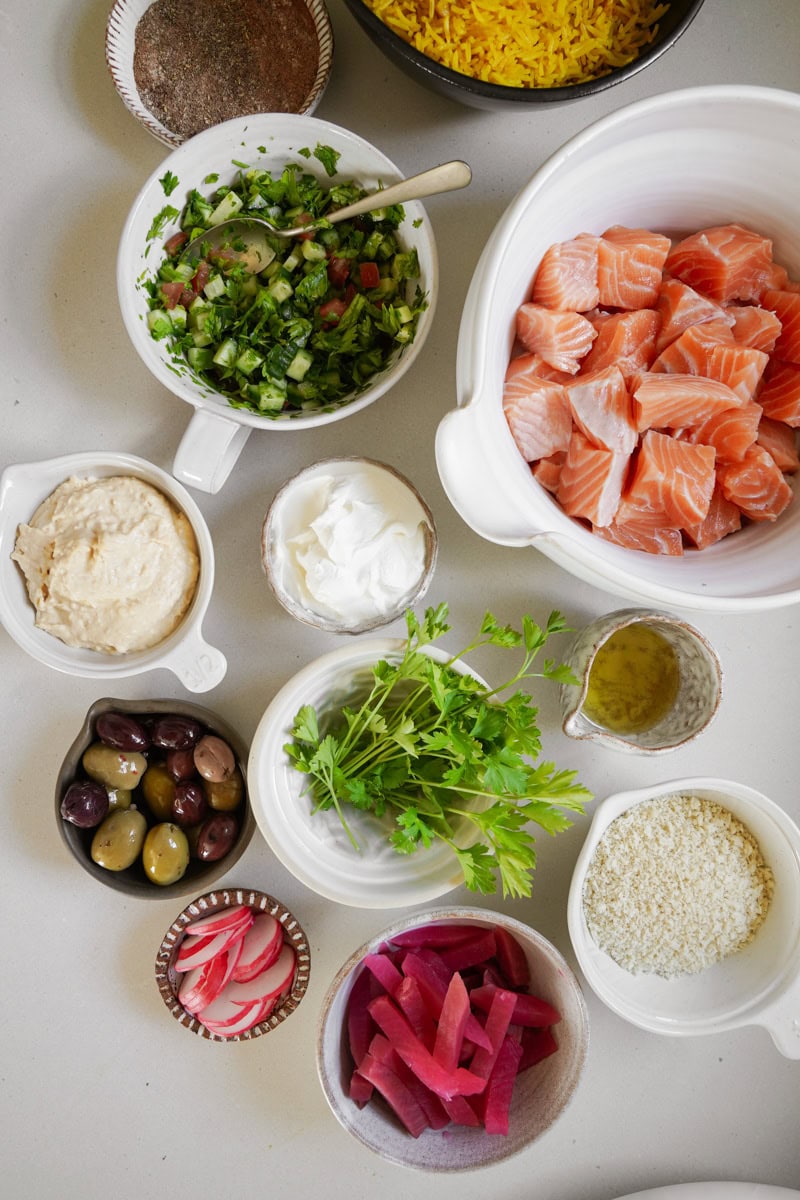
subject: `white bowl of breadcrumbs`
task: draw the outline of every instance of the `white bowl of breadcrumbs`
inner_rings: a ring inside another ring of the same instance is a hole
[[[676,1036],[711,1034],[745,1025],[762,1025],[787,1057],[800,1058],[800,1036],[796,1023],[800,982],[800,830],[778,804],[748,786],[717,778],[686,778],[608,797],[598,808],[575,867],[568,903],[569,930],[578,962],[593,991],[614,1012],[643,1029]]]

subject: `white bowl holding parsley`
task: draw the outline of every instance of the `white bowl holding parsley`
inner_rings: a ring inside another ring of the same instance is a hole
[[[223,484],[253,428],[281,431],[311,428],[355,414],[380,397],[404,375],[420,353],[435,312],[438,272],[437,255],[430,223],[420,202],[411,202],[377,220],[363,218],[362,244],[349,241],[345,223],[319,232],[312,241],[279,242],[273,262],[249,284],[216,263],[206,282],[185,278],[185,299],[166,296],[162,284],[181,282],[180,249],[167,265],[167,280],[156,278],[167,257],[164,245],[178,232],[189,200],[195,198],[189,223],[211,218],[228,189],[244,192],[271,217],[297,209],[310,212],[334,188],[333,207],[351,200],[350,185],[368,192],[403,178],[399,169],[379,150],[355,134],[318,118],[285,114],[264,114],[230,121],[200,133],[170,154],[147,180],[134,203],[123,230],[117,260],[117,284],[123,320],[136,350],[156,379],[196,410],[176,455],[173,473],[186,484],[214,493]],[[360,261],[367,261],[371,234],[382,231],[386,238],[375,239],[374,254],[382,281],[377,288],[361,284]],[[277,200],[272,187],[287,167],[293,169],[293,185]],[[350,256],[351,274],[345,279],[330,270],[333,260]],[[325,307],[332,299],[346,302],[338,313]],[[317,365],[323,353],[326,368]]]
[[[570,772],[539,761],[535,700],[525,691],[524,682],[540,672],[549,679],[535,681],[544,688],[565,677],[563,668],[548,660],[534,665],[545,642],[563,627],[557,613],[542,629],[526,618],[520,635],[487,615],[473,642],[455,654],[436,643],[450,638],[446,604],[419,615],[407,611],[408,639],[373,639],[329,653],[311,662],[279,690],[261,718],[251,744],[248,777],[251,804],[258,827],[280,861],[306,886],[334,902],[366,908],[391,908],[431,901],[460,886],[483,894],[530,895],[535,858],[533,822],[550,834],[565,828],[590,795]],[[492,688],[464,660],[486,644],[507,648],[507,677]],[[399,663],[404,677],[396,685],[391,672]],[[346,706],[352,713],[347,734],[342,709]]]

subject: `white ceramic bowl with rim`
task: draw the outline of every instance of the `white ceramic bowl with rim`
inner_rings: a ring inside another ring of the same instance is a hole
[[[503,1161],[529,1147],[561,1117],[579,1085],[588,1052],[589,1032],[587,1008],[578,980],[557,948],[531,927],[505,914],[479,908],[454,907],[420,911],[390,925],[353,953],[336,974],[323,1000],[317,1036],[317,1068],[323,1091],[333,1113],[344,1129],[365,1147],[388,1161],[410,1168],[442,1173],[472,1170]],[[559,1047],[552,1055],[517,1076],[510,1109],[508,1135],[489,1135],[482,1129],[451,1125],[440,1131],[426,1129],[416,1140],[405,1130],[382,1103],[373,1100],[360,1110],[347,1094],[352,1064],[345,1036],[348,1000],[366,954],[374,953],[400,933],[430,923],[502,927],[518,942],[525,954],[531,977],[529,991],[556,1007],[562,1019],[553,1029]]]
[[[749,786],[717,777],[690,777],[610,796],[599,804],[575,865],[568,898],[568,927],[578,963],[591,988],[610,1009],[629,1022],[651,1032],[680,1037],[704,1035],[728,1031],[749,1025],[765,1027],[779,1051],[788,1058],[800,1060],[800,925],[800,830],[779,805]],[[765,863],[772,869],[775,885],[768,913],[749,945],[696,974],[666,978],[650,973],[633,974],[617,964],[591,937],[583,908],[584,882],[597,846],[611,822],[637,804],[672,795],[691,795],[715,802],[732,813],[749,829],[758,843]]]
[[[108,19],[105,42],[106,62],[118,93],[129,112],[158,140],[171,147],[179,146],[185,139],[175,131],[165,126],[145,105],[139,92],[134,72],[134,56],[137,24],[154,0],[116,0]],[[300,110],[302,114],[310,115],[317,107],[326,89],[332,69],[334,41],[329,15],[324,0],[305,0],[315,23],[319,45],[319,60],[316,75],[311,88]]]
[[[539,169],[508,208],[487,243],[475,271],[462,316],[457,359],[457,408],[446,414],[437,431],[435,457],[448,498],[469,526],[488,540],[508,546],[534,546],[572,574],[604,590],[646,604],[719,612],[767,610],[800,601],[800,504],[792,504],[775,523],[753,524],[707,549],[673,557],[628,550],[603,541],[567,515],[534,478],[512,439],[502,411],[502,385],[513,342],[516,309],[528,298],[532,277],[547,247],[582,232],[599,233],[614,223],[683,235],[711,225],[738,221],[773,239],[775,259],[800,277],[800,232],[794,199],[800,189],[800,95],[776,89],[741,86],[708,86],[663,94],[623,107],[572,138]]]
[[[124,453],[88,451],[40,461],[9,466],[0,477],[0,620],[11,637],[32,657],[47,666],[67,674],[103,680],[122,678],[161,668],[172,671],[189,692],[204,692],[218,685],[228,668],[224,655],[203,639],[201,627],[212,593],[214,578],[214,551],[208,527],[192,496],[170,475],[146,460]],[[194,596],[182,621],[169,636],[153,648],[116,655],[69,646],[34,624],[35,611],[29,600],[22,573],[11,558],[19,524],[28,522],[38,507],[57,486],[72,476],[103,478],[118,475],[130,475],[143,480],[162,492],[188,519],[195,535],[200,559],[200,571]]]
[[[324,186],[355,179],[367,192],[402,179],[401,171],[381,151],[357,135],[331,123],[313,117],[284,114],[262,114],[229,121],[198,134],[173,151],[148,178],[134,202],[123,228],[117,258],[117,286],[123,321],[137,353],[158,381],[195,410],[179,447],[173,465],[174,474],[186,485],[215,493],[226,480],[252,430],[284,432],[315,428],[356,414],[386,393],[412,366],[422,350],[435,313],[438,281],[438,259],[431,225],[419,200],[404,204],[405,218],[397,230],[402,245],[416,247],[420,267],[419,286],[427,298],[427,308],[421,313],[413,342],[397,349],[386,368],[374,376],[367,387],[331,411],[312,410],[266,416],[230,406],[224,396],[214,392],[196,376],[182,356],[174,356],[165,341],[154,340],[147,329],[148,294],[144,283],[158,270],[161,241],[147,241],[153,220],[168,204],[180,210],[190,189],[213,190],[202,182],[209,174],[219,173],[219,184],[234,180],[241,162],[279,174],[289,162],[316,176]],[[307,159],[300,151],[313,149],[318,145],[331,146],[339,155],[336,176],[330,177],[312,153]],[[160,181],[168,171],[177,177],[179,184],[167,200]],[[180,227],[176,218],[164,225],[161,236],[165,240]]]
[[[399,661],[405,644],[402,639],[367,639],[321,656],[302,669],[279,690],[263,714],[252,739],[247,773],[251,805],[258,827],[277,857],[303,884],[331,901],[363,908],[392,908],[428,902],[463,884],[463,875],[451,851],[442,841],[404,856],[395,852],[386,840],[387,822],[351,808],[344,814],[360,848],[355,850],[333,809],[314,813],[312,800],[305,792],[309,777],[297,770],[285,752],[296,714],[307,703],[316,708],[322,729],[327,715],[335,719],[344,704],[355,704],[372,683],[372,669],[379,660]],[[450,655],[435,645],[423,650],[438,662],[449,661]],[[482,679],[458,660],[453,668]],[[466,846],[472,829],[460,830]]]

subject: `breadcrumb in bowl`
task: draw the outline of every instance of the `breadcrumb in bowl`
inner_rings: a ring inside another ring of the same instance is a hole
[[[748,786],[716,777],[674,779],[649,788],[609,796],[599,805],[576,864],[568,901],[569,931],[579,965],[594,992],[614,1012],[642,1029],[674,1036],[707,1035],[749,1025],[764,1026],[783,1055],[800,1059],[800,1044],[795,1019],[800,991],[800,930],[795,919],[800,903],[800,830],[778,804]],[[666,905],[661,926],[645,911],[635,910],[637,888],[661,893],[651,906]],[[621,853],[627,854],[626,896],[618,897],[614,869]],[[707,854],[704,868],[697,857],[699,846]],[[668,893],[684,893],[679,901]]]

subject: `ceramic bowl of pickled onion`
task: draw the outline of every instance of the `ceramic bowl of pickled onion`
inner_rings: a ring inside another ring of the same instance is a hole
[[[529,1147],[563,1115],[581,1079],[588,1048],[588,1015],[581,988],[559,950],[529,925],[497,912],[467,906],[422,910],[385,928],[348,957],[332,981],[323,1000],[317,1035],[317,1070],[326,1099],[339,1124],[363,1146],[384,1159],[409,1168],[442,1173],[471,1170],[503,1161]]]
[[[800,267],[800,240],[792,198],[800,185],[800,95],[772,88],[711,86],[665,93],[624,107],[580,132],[540,167],[504,213],[481,254],[463,309],[457,356],[457,407],[445,415],[436,434],[437,466],[450,501],[468,525],[490,542],[539,551],[576,577],[637,604],[721,613],[766,610],[800,602],[800,504],[793,500],[798,461],[795,429],[800,425],[800,339],[793,339]],[[606,284],[623,278],[618,255],[627,239],[651,258],[646,295],[611,293]],[[541,319],[552,333],[563,322],[586,337],[588,345],[560,359],[558,336],[549,347],[531,323]],[[590,294],[566,295],[580,276],[569,256],[590,246],[597,253],[582,277]],[[621,344],[638,321],[650,329],[626,350]],[[544,285],[562,270],[567,289],[558,296]],[[747,362],[747,383],[720,365]],[[738,428],[731,442],[720,431],[730,419]],[[658,407],[665,394],[674,398],[684,396],[675,408]],[[748,270],[736,276],[742,244]]]
[[[374,0],[346,0],[347,7],[377,48],[404,73],[428,89],[471,108],[512,111],[587,98],[631,78],[669,50],[690,25],[702,6],[702,0],[673,0],[669,5],[640,0],[630,5],[626,24],[608,13],[606,4],[578,5],[554,3],[527,5],[508,0],[482,12],[475,5],[379,4]],[[583,44],[579,54],[574,49],[576,42]]]

